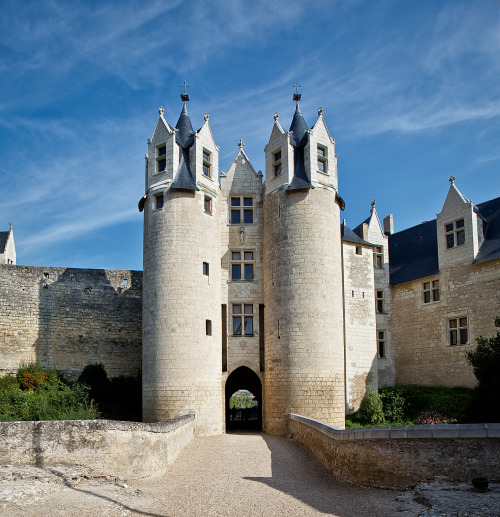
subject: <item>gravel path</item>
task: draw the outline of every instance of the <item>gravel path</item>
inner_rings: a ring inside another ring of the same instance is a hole
[[[360,488],[336,481],[324,467],[301,445],[289,439],[261,434],[227,434],[208,438],[195,438],[184,450],[166,475],[158,478],[135,481],[117,480],[113,478],[92,479],[81,469],[67,467],[39,469],[33,467],[0,469],[0,515],[9,517],[100,516],[141,516],[157,517],[226,516],[230,517],[301,516],[331,515],[340,517],[389,516],[395,515],[408,516],[429,515],[423,506],[414,502],[411,491],[403,494],[387,490]]]

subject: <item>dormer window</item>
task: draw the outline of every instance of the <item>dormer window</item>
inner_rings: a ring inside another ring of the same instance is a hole
[[[166,144],[162,144],[156,148],[156,171],[157,173],[166,171]]]
[[[453,222],[447,223],[445,225],[445,230],[446,248],[448,249],[459,246],[465,244],[465,240],[464,219],[460,219]]]
[[[211,178],[211,154],[208,150],[204,149],[203,150],[203,175],[209,178]]]
[[[282,159],[281,148],[273,153],[273,165],[274,173],[275,177],[279,176],[282,172]]]
[[[327,148],[324,146],[318,144],[317,147],[317,167],[318,171],[322,173],[327,174],[328,169],[327,166]]]

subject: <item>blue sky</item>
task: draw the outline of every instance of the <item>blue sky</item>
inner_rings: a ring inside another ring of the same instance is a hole
[[[269,138],[275,111],[288,129],[294,109],[292,84],[301,84],[301,109],[309,125],[313,126],[319,105],[337,145],[340,195],[347,201],[344,216],[352,229],[369,215],[370,203],[375,198],[380,217],[393,212],[397,231],[433,218],[442,206],[453,174],[462,193],[476,203],[500,196],[500,8],[499,0],[278,1],[243,0],[217,1],[17,1],[3,0],[0,7],[0,230],[7,230],[10,219],[13,223],[19,264],[100,268],[142,269],[142,217],[136,206],[144,191],[144,154],[158,117],[158,106],[164,105],[166,119],[175,124],[182,107],[179,96],[184,79],[189,83],[189,111],[194,128],[201,127],[206,111],[220,152],[220,169],[227,170],[238,149],[237,140],[244,139],[246,152],[256,169],[264,169],[264,148]]]

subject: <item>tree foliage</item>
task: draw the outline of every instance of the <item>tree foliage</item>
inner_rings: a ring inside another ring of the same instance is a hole
[[[469,419],[473,421],[492,422],[500,422],[500,330],[498,330],[495,336],[488,338],[482,336],[476,339],[477,345],[475,349],[466,354],[467,361],[473,368],[474,375],[478,381],[478,385],[475,389],[473,399],[469,413]],[[500,329],[500,317],[495,318],[495,326]]]

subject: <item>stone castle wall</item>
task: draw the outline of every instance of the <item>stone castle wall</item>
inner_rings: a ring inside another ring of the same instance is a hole
[[[0,352],[2,359],[0,373],[15,373],[21,362],[38,361],[44,366],[60,369],[74,379],[88,363],[103,363],[109,376],[126,375],[138,375],[141,370],[142,284],[142,271],[102,270],[4,265],[0,269]]]
[[[496,334],[494,319],[499,313],[498,298],[500,294],[500,259],[476,265],[462,263],[460,266],[442,270],[440,274],[393,287],[394,307],[393,317],[395,322],[401,322],[394,325],[394,356],[396,367],[396,385],[405,384],[414,384],[475,387],[476,381],[471,368],[466,362],[466,352],[476,347],[475,339],[480,336],[490,337]],[[468,344],[449,346],[447,324],[448,318],[467,316],[469,337]],[[423,303],[422,283],[439,278],[440,292],[440,300],[432,303]]]

